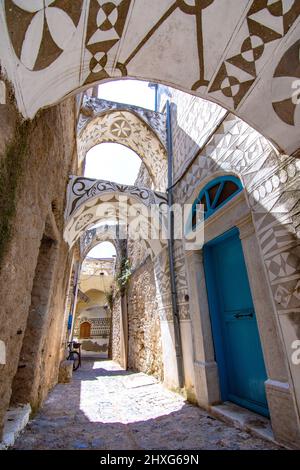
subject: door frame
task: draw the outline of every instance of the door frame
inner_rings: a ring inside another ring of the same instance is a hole
[[[253,410],[264,416],[269,416],[269,411],[267,407],[258,404],[252,403],[250,409],[246,399],[237,396],[236,401],[230,400],[230,393],[228,387],[228,367],[225,352],[226,348],[223,328],[222,327],[222,321],[220,317],[218,302],[214,294],[215,274],[213,270],[210,248],[211,247],[215,246],[229,238],[239,238],[240,233],[238,227],[232,227],[231,229],[213,239],[205,244],[207,248],[203,253],[203,259],[205,267],[205,276],[211,321],[214,346],[217,360],[220,367],[219,369],[220,383],[220,391],[223,401],[227,400],[249,409]],[[255,315],[255,322],[257,326],[256,314],[254,307],[254,304],[251,293],[251,298]],[[242,244],[240,244],[244,262],[245,263],[244,255],[242,248]],[[250,289],[250,283],[248,278],[248,274],[246,271],[248,283]],[[259,340],[260,340],[259,332],[257,327],[257,332]]]
[[[234,227],[238,228],[255,311],[258,329],[267,375],[267,379],[265,383],[267,399],[272,426],[276,435],[281,433],[282,420],[286,421],[281,410],[293,409],[293,395],[289,383],[285,349],[281,338],[276,311],[266,270],[247,198],[245,191],[241,191],[225,205],[204,221],[204,240],[203,244],[211,241]],[[188,284],[189,302],[189,308],[192,322],[195,384],[196,397],[199,405],[207,409],[214,405],[222,403],[219,374],[221,369],[217,364],[212,334],[211,319],[207,295],[202,246],[199,245],[198,249],[185,249],[185,261]],[[186,203],[192,204],[193,195]],[[196,230],[201,230],[203,227],[199,226]],[[198,239],[202,240],[201,234]]]
[[[224,354],[224,344],[221,323],[218,313],[218,309],[216,299],[210,298],[207,290],[207,294],[211,323],[213,340],[216,358],[219,366],[220,386],[220,393],[223,400],[228,396],[227,370]],[[234,234],[239,235],[238,227],[234,227],[204,244],[209,247],[219,243],[225,240]],[[203,263],[206,263],[205,272],[205,281],[207,289],[210,289],[210,286],[214,284],[213,277],[212,266],[208,259],[204,259],[210,255],[203,252]]]

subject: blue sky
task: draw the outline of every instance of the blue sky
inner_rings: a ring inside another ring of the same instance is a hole
[[[85,176],[94,178],[107,180],[125,184],[133,184],[137,176],[141,161],[139,157],[131,150],[121,145],[110,143],[106,143],[94,147],[87,153]],[[98,90],[98,97],[104,99],[135,105],[154,110],[155,98],[154,90],[149,87],[147,82],[132,80],[119,80],[99,85]],[[88,255],[95,257],[111,257],[115,252],[113,245],[107,242],[104,242],[94,248]]]

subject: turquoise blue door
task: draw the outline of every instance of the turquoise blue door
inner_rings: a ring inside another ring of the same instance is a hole
[[[268,408],[266,399],[264,383],[267,378],[252,298],[238,229],[234,228],[212,241],[204,245],[204,264],[208,297],[216,356],[220,374],[221,390],[223,402],[228,400],[264,415],[268,416]]]

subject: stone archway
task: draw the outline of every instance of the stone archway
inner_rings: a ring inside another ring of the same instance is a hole
[[[178,88],[217,103],[233,112],[274,142],[287,153],[291,153],[299,147],[298,123],[299,115],[291,83],[300,78],[299,66],[300,26],[298,19],[300,12],[299,2],[252,0],[222,2],[218,0],[155,0],[151,2],[132,2],[128,0],[116,0],[105,2],[78,0],[62,3],[54,0],[45,2],[7,0],[1,4],[0,26],[1,36],[0,44],[1,64],[15,88],[19,109],[25,117],[33,117],[39,109],[57,102],[67,95],[104,80],[128,77],[154,81]]]
[[[82,256],[94,245],[104,240],[113,241],[117,235],[115,246],[122,242],[122,237],[132,241],[134,233],[126,230],[136,215],[142,213],[142,222],[134,226],[134,232],[142,231],[142,239],[145,243],[147,252],[153,260],[158,258],[162,252],[166,257],[167,231],[166,216],[167,198],[165,194],[148,189],[118,184],[101,180],[93,180],[88,178],[71,176],[68,187],[67,204],[65,215],[65,226],[64,237],[71,248],[80,236]],[[116,313],[119,324],[119,345],[118,360],[126,369],[128,354],[128,338],[127,299],[126,294],[120,294],[117,300],[118,308]],[[165,375],[166,382],[171,386],[178,386],[177,379],[176,360],[172,337],[173,323],[164,323],[164,331],[163,344],[164,356],[170,364],[170,370]],[[158,302],[162,319],[170,308],[166,303],[166,294],[170,300],[168,274],[164,273],[156,262],[154,268],[159,300]],[[118,221],[118,235],[113,226],[107,224],[111,220]],[[107,225],[89,230],[89,228],[101,221]],[[123,207],[126,214],[121,213]],[[155,221],[153,222],[153,213]]]
[[[80,238],[80,255],[82,260],[85,259],[88,254],[94,247],[103,242],[108,242],[112,243],[116,251],[116,257],[118,258],[120,255],[121,249],[118,237],[118,225],[110,225],[106,224],[101,226],[87,230]]]
[[[146,167],[153,182],[155,189],[160,190],[165,190],[167,183],[166,127],[166,117],[164,114],[133,106],[125,105],[95,98],[84,97],[83,103],[77,129],[77,137],[78,159],[80,163],[84,160],[88,151],[96,145],[109,142],[117,143],[125,146],[131,149],[139,156]]]

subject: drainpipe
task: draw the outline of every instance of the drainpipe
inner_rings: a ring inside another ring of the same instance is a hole
[[[98,98],[98,85],[96,85],[92,87],[92,95],[90,95],[94,98]]]
[[[173,202],[173,158],[172,139],[171,122],[170,103],[168,99],[166,104],[167,118],[167,142],[168,164],[168,186],[167,190],[168,200],[168,225],[169,229],[168,234],[168,248],[169,260],[170,274],[171,288],[172,310],[174,326],[175,346],[178,375],[179,388],[183,388],[184,384],[183,358],[182,353],[182,345],[180,327],[180,322],[177,298],[177,294],[175,274],[174,255],[174,213],[171,209]]]
[[[155,93],[155,111],[158,112],[158,84],[156,84],[154,85]]]
[[[154,107],[154,111],[158,112],[158,84],[154,83],[149,83],[148,86],[149,88],[154,89],[155,96],[154,97],[155,102]]]

